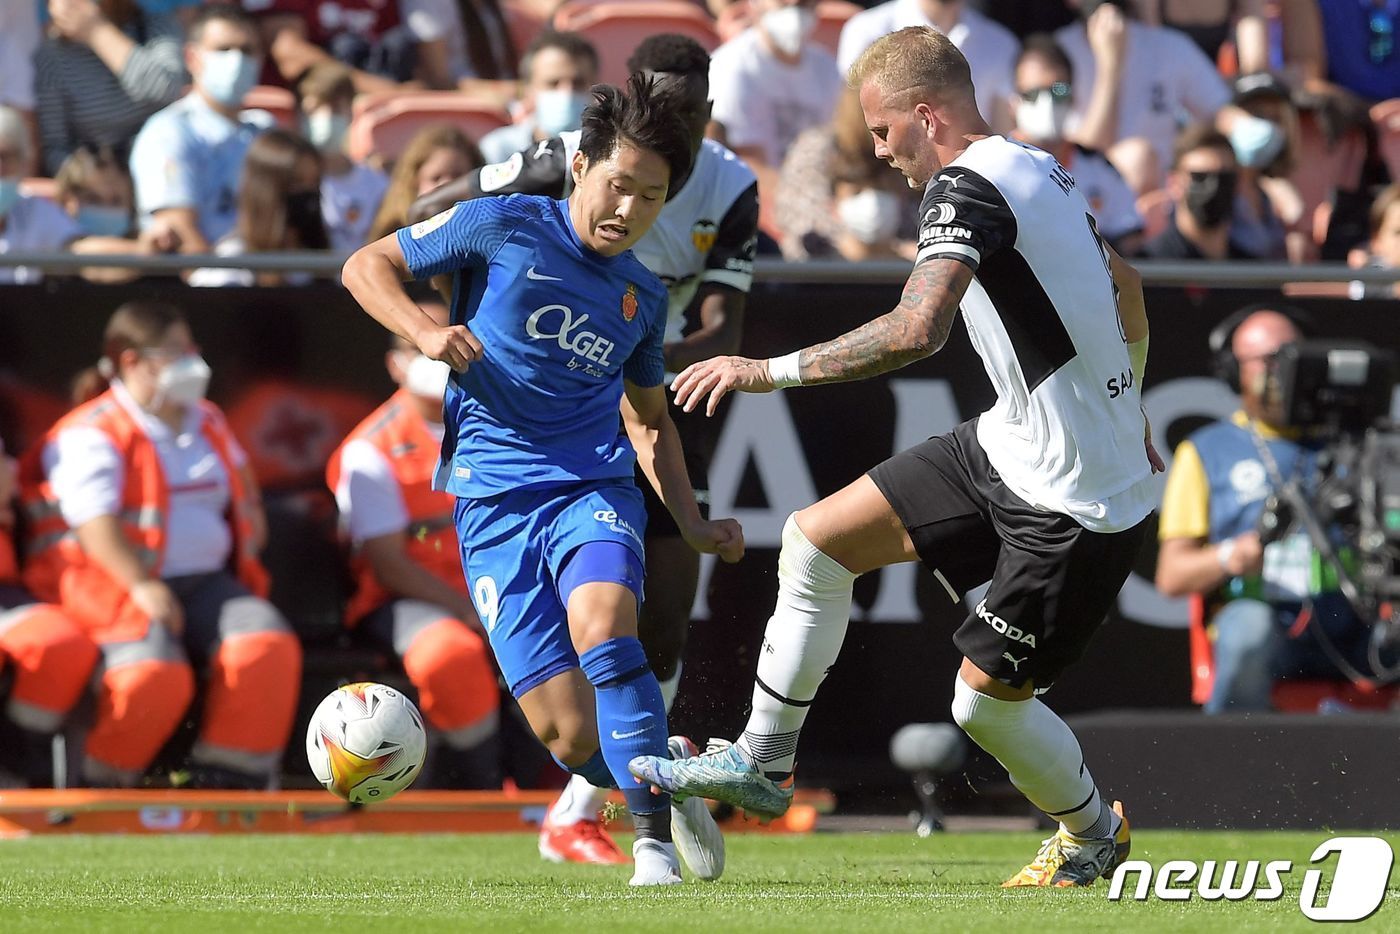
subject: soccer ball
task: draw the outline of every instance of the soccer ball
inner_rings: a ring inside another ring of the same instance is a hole
[[[421,716],[412,702],[400,692],[379,683],[359,682],[342,686],[323,699],[310,720],[306,741],[308,758],[313,774],[328,791],[359,805],[386,800],[412,784],[424,762],[427,738]]]

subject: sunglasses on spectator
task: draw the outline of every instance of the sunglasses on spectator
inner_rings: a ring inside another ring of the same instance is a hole
[[[1034,103],[1044,91],[1048,91],[1056,101],[1067,100],[1071,94],[1071,85],[1066,82],[1055,82],[1051,86],[1031,89],[1021,92],[1020,97],[1028,103]]]

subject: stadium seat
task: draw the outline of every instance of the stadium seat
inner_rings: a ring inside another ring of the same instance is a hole
[[[511,42],[517,54],[523,51],[545,27],[545,20],[533,10],[518,3],[506,3],[501,5],[501,11],[505,19]]]
[[[635,0],[631,2],[597,2],[593,0],[568,0],[556,12],[552,23],[556,29],[579,32],[595,45],[601,52],[600,82],[623,85],[627,78],[626,60],[643,40],[658,33],[678,33],[694,39],[710,52],[720,45],[714,22],[702,8],[684,0]]]
[[[294,131],[298,129],[298,108],[295,96],[289,89],[272,86],[260,85],[254,87],[243,101],[244,108],[251,110],[264,110],[271,114],[281,128]]]
[[[846,23],[853,15],[862,11],[861,6],[848,0],[820,0],[816,6],[817,24],[812,38],[833,54],[837,51],[840,34]]]
[[[1373,710],[1389,710],[1400,697],[1400,688],[1395,685],[1359,685],[1340,678],[1336,680],[1304,679],[1275,682],[1272,691],[1272,706],[1280,712],[1301,713],[1316,713],[1327,700],[1351,708]],[[1191,670],[1191,701],[1203,706],[1210,697],[1214,684],[1214,664],[1212,639],[1206,623],[1206,605],[1204,595],[1197,593],[1189,597],[1189,654]]]
[[[454,91],[393,92],[368,103],[352,120],[348,141],[349,155],[358,161],[374,155],[390,163],[401,153],[411,138],[424,127],[444,123],[456,126],[474,141],[495,129],[509,124],[511,120],[506,111],[494,104],[472,99]]]

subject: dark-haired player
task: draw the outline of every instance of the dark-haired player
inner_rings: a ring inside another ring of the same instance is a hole
[[[634,253],[668,287],[670,304],[663,349],[668,379],[693,362],[739,351],[756,244],[759,209],[756,176],[732,151],[703,136],[709,119],[709,54],[690,37],[663,33],[645,40],[627,62],[631,72],[651,75],[680,97],[679,112],[690,128],[694,164],[687,178],[672,181],[667,200],[651,230],[635,244]],[[638,479],[647,506],[646,565],[653,578],[667,583],[649,593],[641,613],[640,636],[669,708],[679,688],[682,657],[699,575],[699,559],[659,499]],[[499,164],[486,166],[423,197],[409,216],[423,219],[462,199],[516,193],[564,197],[573,183],[570,168],[582,135],[575,130],[541,142]],[[597,818],[607,792],[575,777],[548,812],[541,828],[540,852],[553,861],[612,862],[626,861]],[[718,432],[716,421],[672,408],[672,416],[683,443],[689,475],[703,514],[709,510],[708,468]]]
[[[455,371],[446,393],[444,454],[435,485],[458,496],[455,515],[469,588],[506,681],[535,733],[565,767],[597,784],[621,786],[636,828],[634,885],[672,884],[680,880],[667,796],[655,796],[627,774],[629,756],[667,753],[666,717],[661,692],[636,633],[644,573],[642,538],[646,515],[632,472],[639,463],[693,548],[736,561],[744,548],[737,522],[704,520],[696,505],[662,386],[665,288],[628,250],[655,222],[672,179],[687,174],[692,141],[671,97],[652,80],[636,77],[627,94],[602,86],[584,115],[580,148],[569,166],[575,189],[566,201],[525,195],[465,202],[357,251],[344,266],[344,283],[372,317]],[[439,326],[404,292],[401,279],[453,275],[451,324]],[[627,433],[617,430],[619,405]]]

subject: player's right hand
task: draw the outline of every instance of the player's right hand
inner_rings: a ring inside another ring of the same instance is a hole
[[[727,563],[736,563],[743,557],[745,549],[742,527],[737,520],[729,518],[714,520],[703,520],[693,529],[687,531],[683,534],[688,543],[700,553],[717,555]]]
[[[721,399],[731,391],[762,393],[770,392],[775,388],[766,360],[757,360],[736,356],[719,356],[695,363],[686,368],[670,385],[675,395],[675,402],[687,412],[692,412],[703,400],[707,416],[713,416]]]
[[[130,588],[129,596],[133,604],[153,621],[162,625],[174,636],[182,635],[184,628],[183,608],[174,594],[166,584],[159,580],[148,580],[139,582]]]
[[[420,333],[415,341],[420,351],[430,359],[447,363],[454,371],[465,372],[472,363],[482,358],[484,351],[481,341],[464,325],[435,326]]]

